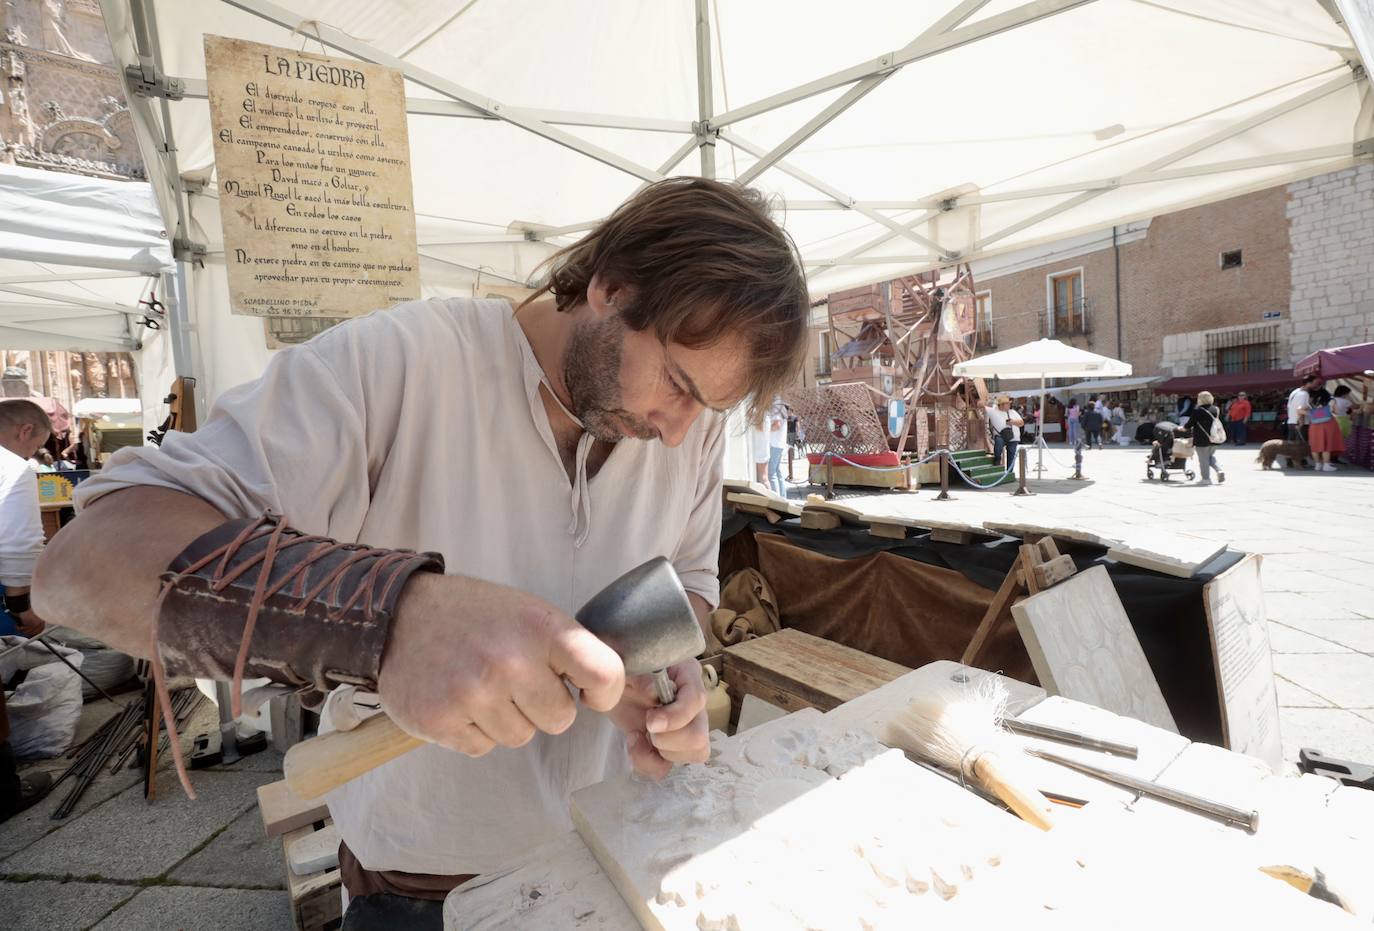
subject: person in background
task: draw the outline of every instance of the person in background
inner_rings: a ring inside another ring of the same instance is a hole
[[[1077,398],[1073,398],[1067,411],[1067,434],[1069,447],[1077,447],[1081,434],[1081,425],[1079,420],[1082,410]]]
[[[46,443],[52,426],[44,410],[32,401],[16,398],[0,401],[0,583],[4,607],[0,615],[0,633],[34,637],[41,633],[45,623],[33,612],[29,600],[31,577],[45,540],[41,522],[36,475],[29,467],[29,458]],[[9,743],[9,723],[0,689],[0,822],[22,811],[45,796],[52,783],[49,774],[37,772],[23,778],[18,775],[15,755]]]
[[[787,489],[781,471],[781,463],[787,447],[787,410],[780,396],[775,398],[767,415],[769,454],[767,462],[767,485],[781,497],[787,497]]]
[[[37,473],[50,473],[56,471],[53,458],[50,452],[44,448],[39,448],[28,461],[30,468]]]
[[[1023,423],[1023,419],[1019,413],[1012,409],[1010,396],[1000,395],[986,408],[987,420],[993,439],[993,458],[996,463],[1004,468],[1010,468],[1014,460],[1016,449],[1020,439],[1020,427]]]
[[[1130,438],[1125,429],[1126,419],[1126,413],[1119,400],[1110,410],[1109,422],[1113,430],[1113,438],[1117,445],[1122,446],[1128,445]]]
[[[1319,379],[1308,391],[1309,401],[1307,416],[1308,422],[1307,441],[1314,455],[1317,471],[1332,472],[1338,471],[1331,460],[1333,454],[1344,452],[1344,440],[1332,409],[1333,396]]]
[[[1218,483],[1224,483],[1225,475],[1215,458],[1215,446],[1225,444],[1213,444],[1210,434],[1213,423],[1221,421],[1222,415],[1210,392],[1203,391],[1198,393],[1186,430],[1193,440],[1195,452],[1198,460],[1202,486],[1212,484],[1210,470],[1215,469]]]
[[[1227,419],[1229,423],[1229,430],[1234,445],[1243,447],[1246,443],[1248,418],[1253,414],[1253,407],[1246,393],[1242,391],[1229,403],[1227,411]]]
[[[1096,446],[1099,450],[1103,448],[1101,433],[1104,420],[1102,413],[1097,409],[1096,398],[1092,398],[1080,416],[1080,420],[1085,437],[1084,444],[1089,449]]]
[[[1177,422],[1181,425],[1186,425],[1196,404],[1193,397],[1184,395],[1179,397],[1176,407]]]
[[[1343,438],[1348,438],[1352,429],[1350,414],[1354,404],[1351,398],[1351,388],[1347,385],[1339,385],[1333,393],[1332,412]]]
[[[1306,443],[1308,438],[1308,427],[1307,416],[1310,406],[1310,389],[1315,388],[1321,381],[1320,376],[1310,376],[1289,394],[1287,401],[1287,439],[1291,442],[1299,442]]]
[[[760,485],[769,486],[768,466],[770,456],[769,449],[770,444],[769,439],[768,417],[766,413],[759,421],[750,427],[750,436],[752,457],[755,467],[755,480]]]

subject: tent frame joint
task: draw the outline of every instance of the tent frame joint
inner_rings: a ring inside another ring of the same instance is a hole
[[[199,263],[203,261],[207,254],[207,245],[180,237],[173,239],[173,256],[176,261],[186,261]]]
[[[691,125],[693,134],[701,145],[715,146],[719,138],[719,129],[711,124],[710,120],[693,121]]]
[[[158,98],[175,101],[184,99],[186,92],[186,84],[183,79],[166,75],[155,67],[147,68],[136,65],[130,65],[125,68],[125,74],[129,89],[135,95],[145,98]]]

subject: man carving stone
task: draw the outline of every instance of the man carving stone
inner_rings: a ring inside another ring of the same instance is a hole
[[[269,677],[327,698],[324,722],[350,712],[354,688],[377,691],[392,720],[430,743],[331,793],[327,800],[343,839],[341,863],[348,894],[394,893],[437,901],[456,885],[569,830],[568,794],[632,766],[653,777],[708,754],[701,669],[693,660],[670,669],[679,696],[660,708],[647,677],[626,682],[618,656],[570,618],[582,602],[627,570],[658,554],[672,561],[701,619],[716,604],[724,412],[740,403],[765,407],[805,360],[809,301],[796,250],[756,193],[728,184],[680,177],[650,185],[552,262],[547,286],[515,309],[504,301],[421,300],[345,323],[275,357],[260,380],[227,392],[199,433],[169,434],[161,447],[124,450],[78,490],[82,514],[51,542],[35,581],[35,604],[46,617],[95,633],[121,649],[147,655],[156,637],[169,674]],[[159,575],[169,579],[159,610]]]

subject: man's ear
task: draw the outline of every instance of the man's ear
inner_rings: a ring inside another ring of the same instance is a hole
[[[603,320],[623,311],[628,307],[631,296],[628,288],[609,279],[601,273],[596,273],[587,286],[587,305],[599,320]]]

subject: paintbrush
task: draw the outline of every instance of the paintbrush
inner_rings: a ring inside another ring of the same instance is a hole
[[[1020,744],[1003,726],[1008,696],[1005,687],[994,678],[989,677],[972,687],[941,686],[914,699],[892,724],[892,735],[899,748],[915,754],[993,794],[1024,820],[1044,830],[1052,828],[1051,803],[1044,795],[1024,782],[1015,763],[1021,756]]]

